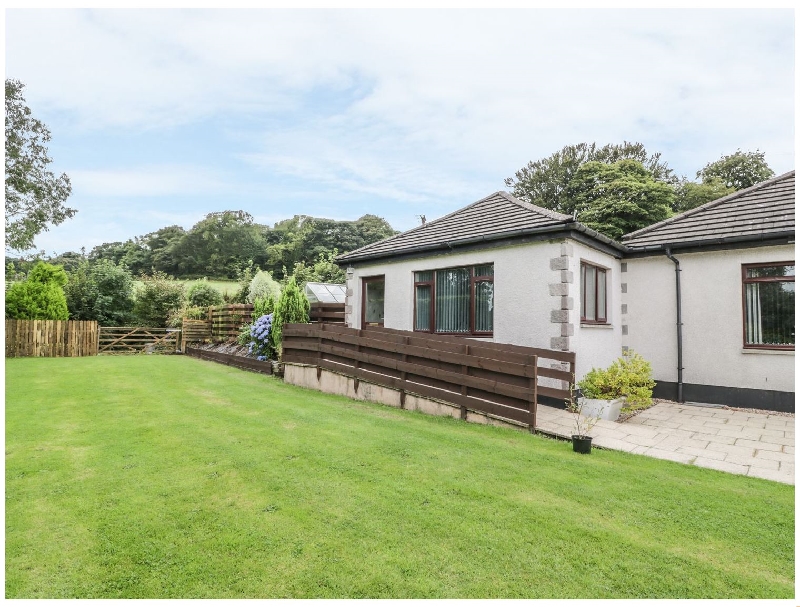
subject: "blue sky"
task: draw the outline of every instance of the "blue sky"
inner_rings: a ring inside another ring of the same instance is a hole
[[[676,173],[692,178],[705,164],[733,151],[761,149],[777,174],[794,168],[794,12],[790,10],[452,10],[448,11],[330,10],[42,10],[6,10],[6,77],[22,80],[29,107],[51,129],[53,169],[70,175],[74,189],[69,203],[79,214],[38,237],[35,247],[49,254],[135,237],[174,223],[189,228],[211,211],[243,209],[267,225],[298,214],[353,220],[366,213],[379,214],[401,231],[417,225],[417,214],[433,219],[505,187],[503,180],[527,163],[573,143],[642,141],[650,152],[659,151]]]

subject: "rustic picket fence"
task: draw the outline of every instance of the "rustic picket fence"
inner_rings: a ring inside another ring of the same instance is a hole
[[[353,378],[356,392],[361,380],[400,391],[400,404],[404,405],[406,393],[438,399],[461,407],[461,418],[466,418],[468,410],[485,413],[527,425],[532,431],[536,425],[536,410],[539,400],[562,403],[570,398],[569,385],[574,381],[575,353],[486,342],[451,336],[432,335],[384,328],[353,329],[333,324],[286,324],[283,330],[283,362],[316,366],[318,379],[323,369],[333,371]],[[541,366],[539,361],[549,361],[548,366]]]
[[[98,325],[97,321],[41,320],[22,320],[6,319],[5,328],[5,356],[9,358],[18,357],[68,357],[93,356],[98,353]]]

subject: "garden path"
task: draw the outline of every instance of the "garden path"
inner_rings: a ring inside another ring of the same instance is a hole
[[[662,401],[621,423],[600,420],[591,432],[595,446],[629,452],[739,474],[758,477],[794,485],[794,462],[795,420],[793,415],[727,408],[699,403],[679,403]],[[571,435],[574,424],[572,415],[564,410],[540,406],[537,413],[537,429],[550,434],[566,437]]]

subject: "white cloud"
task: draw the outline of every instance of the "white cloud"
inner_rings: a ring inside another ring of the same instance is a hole
[[[209,194],[226,191],[226,183],[206,168],[166,165],[155,165],[148,167],[140,167],[132,169],[113,169],[93,170],[73,169],[68,171],[73,187],[73,191],[77,195],[100,198],[113,197],[151,197],[194,194]]]
[[[7,10],[6,15],[7,76],[23,79],[30,104],[72,121],[72,130],[83,131],[168,129],[223,118],[234,146],[224,152],[233,160],[244,160],[254,179],[289,177],[305,189],[341,198],[372,196],[410,206],[431,205],[445,212],[503,187],[502,180],[530,160],[543,157],[571,142],[641,140],[650,151],[659,151],[676,171],[690,176],[706,163],[737,149],[762,149],[778,173],[794,167],[794,19],[792,10],[601,10],[443,11],[209,10]],[[78,167],[71,172],[77,193],[152,196],[220,190],[228,179],[204,170],[155,166],[146,170]],[[243,191],[255,188],[247,174],[238,184]]]

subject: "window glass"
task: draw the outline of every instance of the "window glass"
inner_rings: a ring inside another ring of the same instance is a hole
[[[459,333],[466,333],[470,332],[469,319],[470,289],[470,273],[468,268],[454,268],[436,271],[436,291],[435,298],[436,332]]]
[[[769,266],[748,268],[746,274],[747,278],[779,277],[793,277],[795,274],[794,265],[775,265],[773,266]]]
[[[430,331],[431,294],[431,285],[421,285],[416,287],[415,318],[415,330],[422,331]]]
[[[599,320],[607,318],[606,309],[606,271],[598,269],[597,272],[597,319]]]
[[[422,271],[418,272],[415,272],[415,282],[430,282],[433,280],[433,276],[434,272],[432,271]]]
[[[475,332],[493,332],[493,282],[481,281],[475,283]]]
[[[585,282],[584,313],[584,318],[587,320],[596,320],[596,301],[595,297],[596,281],[596,268],[592,266],[585,266]]]
[[[795,328],[794,315],[794,282],[777,282],[757,282],[745,284],[745,337],[747,345],[767,345],[780,346],[795,345],[794,332]],[[754,268],[754,270],[762,271],[768,268]]]
[[[384,279],[379,281],[373,281],[365,282],[365,322],[370,323],[383,323],[384,319],[384,303],[385,283]]]
[[[493,264],[484,264],[486,265],[475,266],[475,277],[491,277],[494,275],[493,268]]]

